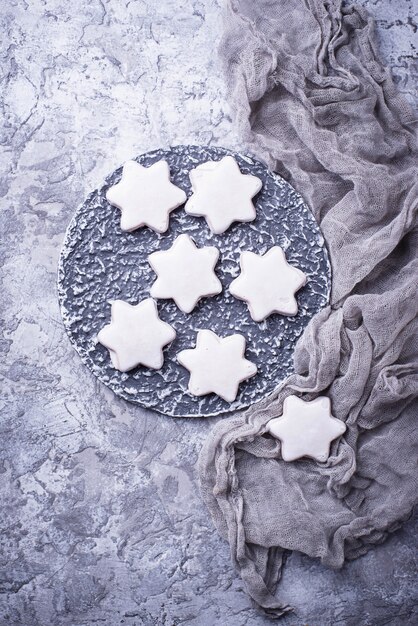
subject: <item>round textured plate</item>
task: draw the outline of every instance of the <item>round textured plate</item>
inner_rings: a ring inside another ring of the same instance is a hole
[[[233,225],[222,235],[212,235],[204,218],[188,216],[181,206],[172,213],[168,232],[160,236],[147,227],[128,233],[120,231],[120,211],[106,202],[106,189],[120,181],[122,167],[106,178],[105,184],[90,195],[76,213],[68,228],[60,258],[58,282],[59,298],[63,320],[71,341],[86,365],[98,378],[118,395],[130,401],[172,416],[206,416],[244,408],[262,399],[292,372],[292,356],[295,344],[313,315],[328,303],[331,280],[329,260],[322,235],[311,213],[301,197],[288,183],[253,158],[224,149],[195,146],[179,146],[166,150],[154,150],[135,159],[145,167],[165,158],[170,166],[172,181],[191,195],[188,171],[207,160],[219,160],[228,153],[234,156],[243,173],[257,175],[263,182],[262,191],[254,198],[258,216],[254,222]],[[220,259],[215,270],[223,286],[223,292],[215,297],[202,299],[190,315],[185,314],[170,300],[157,300],[160,317],[174,327],[177,333],[175,341],[164,350],[165,360],[163,368],[157,372],[141,366],[127,373],[121,373],[111,366],[108,350],[96,341],[98,331],[110,321],[110,300],[123,299],[134,305],[149,296],[150,287],[156,278],[147,260],[149,254],[160,249],[167,250],[180,233],[190,233],[198,246],[215,245],[220,251]],[[263,254],[274,244],[285,249],[287,260],[307,274],[307,283],[297,294],[299,310],[295,317],[287,317],[276,314],[261,323],[254,322],[249,315],[247,305],[231,296],[228,291],[229,284],[239,273],[240,251],[249,250]],[[197,329],[209,328],[222,337],[239,331],[247,340],[246,357],[258,365],[258,375],[240,385],[237,399],[231,405],[214,394],[198,398],[187,392],[189,372],[176,362],[176,354],[181,350],[195,346]]]

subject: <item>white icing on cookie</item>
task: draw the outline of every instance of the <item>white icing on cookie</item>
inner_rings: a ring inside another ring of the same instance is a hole
[[[321,462],[325,462],[329,456],[331,442],[345,432],[346,426],[342,421],[332,416],[329,397],[321,396],[310,402],[304,401],[296,396],[289,396],[284,401],[282,417],[271,419],[267,424],[267,430],[282,442],[281,449],[281,454],[284,461],[292,461],[304,457],[309,457]]]
[[[239,383],[257,374],[257,366],[244,358],[246,342],[242,335],[236,334],[221,338],[211,331],[206,329],[198,331],[195,349],[184,350],[178,353],[177,358],[180,364],[190,371],[190,376],[188,388],[189,392],[196,396],[200,396],[212,393],[216,394],[228,402],[233,402],[238,392]]]
[[[247,302],[251,316],[257,322],[263,320],[273,313],[279,313],[290,316],[296,315],[298,308],[295,294],[306,282],[306,275],[300,270],[288,264],[283,250],[275,245],[262,256],[249,251],[242,252],[240,258],[241,273],[230,285],[229,290],[232,295]]]
[[[106,194],[107,201],[121,210],[121,231],[132,231],[143,226],[147,226],[159,233],[163,233],[168,229],[170,212],[184,203],[187,197],[185,192],[170,181],[169,165],[166,161],[160,160],[147,168],[134,161],[127,161],[123,167],[122,177],[119,183],[109,188]]]
[[[263,182],[255,176],[242,174],[236,161],[232,156],[226,156],[219,161],[209,161],[198,166],[189,173],[193,194],[186,203],[185,210],[188,214],[195,216],[204,216],[212,232],[218,234],[225,232],[234,221],[246,222],[254,220],[256,216],[256,212],[252,199],[260,190]]]
[[[113,366],[120,371],[125,372],[141,365],[154,369],[160,369],[164,363],[163,347],[175,339],[176,333],[172,327],[159,318],[156,304],[150,297],[136,305],[132,305],[122,300],[116,300],[111,303],[111,323],[105,326],[98,334],[97,338],[99,342],[108,348]]]
[[[222,286],[214,271],[220,252],[214,247],[197,248],[193,240],[186,234],[181,234],[174,242],[171,248],[166,251],[158,251],[151,254],[148,258],[150,264],[158,276],[151,289],[151,295],[156,298],[172,298],[180,309],[186,313],[190,313],[201,298],[218,294],[222,291]]]

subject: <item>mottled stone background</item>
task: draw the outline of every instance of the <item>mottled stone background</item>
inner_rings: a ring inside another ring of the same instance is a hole
[[[0,3],[2,104],[1,155],[1,339],[0,472],[0,625],[33,626],[147,625],[256,626],[269,623],[254,610],[231,566],[227,545],[219,538],[200,499],[195,465],[201,444],[215,420],[176,420],[145,412],[117,398],[88,372],[70,345],[61,323],[56,296],[56,267],[64,231],[78,203],[123,161],[152,148],[180,143],[199,143],[241,149],[225,99],[225,88],[215,52],[221,31],[221,0],[72,0],[4,0]],[[336,574],[297,554],[290,555],[279,594],[298,610],[281,623],[291,626],[418,624],[415,556],[417,522],[410,521],[384,544]],[[414,0],[362,0],[377,19],[382,52],[402,93],[417,105],[417,6]]]

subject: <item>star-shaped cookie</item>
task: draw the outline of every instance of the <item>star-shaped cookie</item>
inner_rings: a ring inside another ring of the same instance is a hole
[[[298,308],[295,294],[306,282],[306,275],[300,270],[288,264],[283,250],[278,246],[274,246],[261,256],[249,251],[242,252],[240,258],[241,273],[230,285],[229,290],[232,295],[247,302],[252,319],[258,322],[263,320],[273,313],[279,313],[290,316],[296,315]]]
[[[247,222],[254,220],[256,216],[256,212],[252,199],[260,190],[262,186],[262,180],[252,175],[245,175],[241,173],[238,164],[232,156],[226,156],[217,162],[209,161],[198,166],[189,173],[193,194],[186,203],[185,210],[188,214],[195,216],[204,216],[212,232],[216,234],[220,234],[226,231],[234,221]]]
[[[197,248],[193,240],[186,234],[181,234],[174,242],[171,248],[166,251],[157,251],[148,256],[148,260],[158,277],[151,289],[151,295],[156,298],[171,298],[183,312],[190,313],[201,298],[218,294],[222,291],[222,286],[214,271],[220,252],[214,247]]]
[[[292,461],[304,457],[309,457],[318,461],[323,462],[327,460],[329,456],[331,442],[345,432],[346,426],[342,421],[332,416],[329,397],[321,396],[310,402],[304,401],[296,396],[290,396],[285,399],[282,417],[271,419],[267,424],[267,428],[270,433],[281,441],[281,454],[284,461]]]
[[[147,168],[134,161],[127,161],[123,167],[122,177],[119,183],[109,188],[106,194],[107,201],[121,210],[121,220],[120,224],[121,230],[130,232],[141,227],[146,226],[159,233],[163,233],[168,229],[170,212],[184,203],[187,197],[185,192],[170,181],[170,172],[168,162],[161,160]]]
[[[122,300],[116,300],[111,303],[111,323],[105,326],[98,334],[97,338],[99,342],[108,348],[113,366],[121,372],[125,372],[141,365],[154,369],[160,369],[164,363],[163,347],[175,339],[176,333],[172,327],[159,318],[155,302],[150,297],[136,305],[132,305]]]
[[[246,342],[242,335],[236,334],[221,338],[212,331],[206,329],[198,331],[196,347],[179,352],[177,358],[180,364],[190,371],[188,390],[192,394],[199,397],[213,392],[228,402],[233,402],[237,396],[239,384],[257,373],[256,365],[244,358]]]

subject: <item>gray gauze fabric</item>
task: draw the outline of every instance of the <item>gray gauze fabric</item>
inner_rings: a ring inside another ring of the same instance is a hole
[[[340,568],[346,559],[356,558],[381,541],[410,515],[417,496],[417,438],[415,428],[417,413],[417,235],[418,175],[417,120],[405,100],[397,93],[389,75],[376,58],[372,20],[361,7],[342,7],[340,1],[298,0],[228,0],[226,30],[220,51],[225,62],[232,108],[248,148],[286,178],[304,195],[322,228],[331,256],[334,282],[330,306],[314,317],[297,346],[294,358],[295,372],[270,399],[240,415],[219,422],[202,450],[200,465],[202,492],[219,531],[230,543],[233,560],[253,600],[273,618],[289,611],[273,595],[279,577],[284,550],[295,550],[320,559],[325,565]],[[348,425],[342,440],[333,443],[328,463],[305,459],[288,464],[281,459],[279,442],[266,433],[266,421],[281,414],[284,398],[293,392],[308,400],[324,393],[330,397],[334,415]]]

